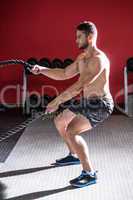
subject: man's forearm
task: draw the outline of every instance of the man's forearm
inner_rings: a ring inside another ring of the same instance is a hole
[[[51,69],[52,68],[41,67],[40,73],[50,78],[57,80],[65,80],[66,78],[64,69],[57,68]]]

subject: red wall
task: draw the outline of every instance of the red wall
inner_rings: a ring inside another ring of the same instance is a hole
[[[51,58],[58,57],[63,59],[67,57],[75,58],[79,52],[79,51],[75,43],[75,27],[80,21],[87,20],[93,21],[97,26],[99,35],[98,36],[98,47],[105,51],[110,59],[111,63],[111,70],[110,81],[111,91],[114,97],[117,92],[123,87],[123,68],[128,57],[133,56],[133,44],[132,40],[133,34],[133,11],[132,13],[133,5],[133,1],[128,0],[111,2],[102,0],[100,1],[77,1],[73,0],[69,1],[57,0],[59,1],[51,0],[25,0],[21,1],[13,0],[5,0],[0,2],[0,60],[15,58],[20,58],[25,60],[30,57],[35,57],[39,59],[45,56]],[[5,85],[22,83],[22,68],[17,66],[14,67],[9,69],[9,68],[0,69],[0,84],[1,88]],[[45,77],[38,76],[32,85],[32,89],[39,87],[41,86],[37,84],[45,83]],[[12,100],[14,94],[12,90],[7,96],[8,101]]]

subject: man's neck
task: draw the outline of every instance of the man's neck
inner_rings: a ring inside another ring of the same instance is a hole
[[[85,50],[84,48],[84,53],[88,56],[86,57],[91,57],[93,55],[96,50],[98,50],[96,46],[97,45],[89,45]]]

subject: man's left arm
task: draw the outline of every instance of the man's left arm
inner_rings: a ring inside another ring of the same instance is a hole
[[[85,84],[89,85],[93,83],[96,80],[103,70],[102,64],[101,63],[100,58],[96,57],[97,58],[93,58],[88,65],[88,69],[90,69],[90,74],[89,72],[84,74],[84,76],[81,75],[77,81],[71,86],[68,88],[57,97],[56,97],[59,102],[62,103],[66,102],[67,100],[71,99],[79,94],[80,94],[80,93],[83,89]]]

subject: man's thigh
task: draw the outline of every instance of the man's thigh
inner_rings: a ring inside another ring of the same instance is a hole
[[[76,116],[77,115],[68,109],[65,109],[64,111],[59,114],[54,118],[54,122],[57,128],[61,128],[66,129],[68,125]]]
[[[69,124],[68,125],[66,131],[71,133],[72,134],[79,134],[84,132],[88,130],[91,130],[93,128],[90,122],[87,118],[80,114],[78,115],[74,118],[73,118]]]

